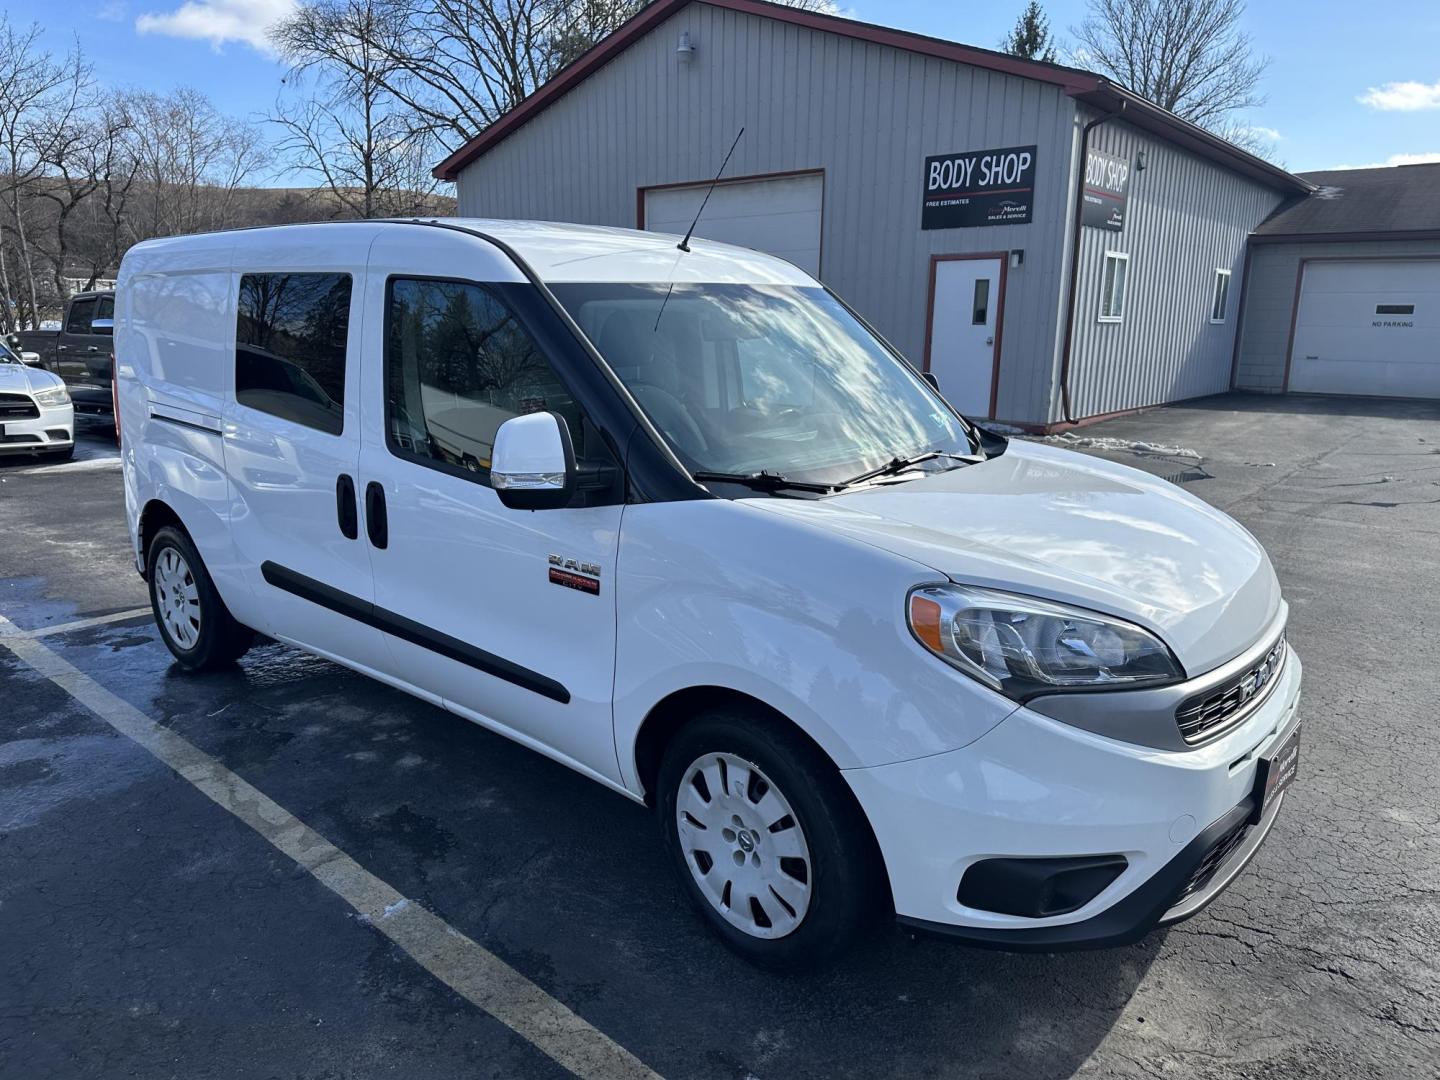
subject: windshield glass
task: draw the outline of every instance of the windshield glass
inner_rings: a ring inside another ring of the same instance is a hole
[[[551,288],[687,467],[693,471],[745,474],[768,472],[806,483],[836,484],[890,461],[930,451],[968,455],[973,450],[963,424],[905,363],[897,359],[822,288],[725,284],[675,285],[667,300],[667,283],[643,284],[556,284]]]
[[[19,364],[23,361],[2,341],[0,341],[0,363],[10,363]]]

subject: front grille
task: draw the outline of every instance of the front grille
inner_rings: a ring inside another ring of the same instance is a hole
[[[1182,737],[1187,744],[1194,744],[1216,736],[1240,723],[1249,712],[1262,702],[1274,685],[1287,653],[1285,635],[1283,631],[1278,640],[1258,663],[1212,690],[1188,699],[1176,710],[1176,720]]]
[[[1243,819],[1211,847],[1192,873],[1173,903],[1178,904],[1207,885],[1225,861],[1242,844],[1249,827],[1249,821]]]
[[[0,444],[36,444],[44,442],[40,435],[33,434],[7,434],[0,438]]]
[[[39,409],[35,402],[27,395],[16,393],[0,393],[0,420],[31,419],[38,418],[40,414]]]

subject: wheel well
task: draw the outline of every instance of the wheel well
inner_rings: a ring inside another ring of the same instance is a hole
[[[656,704],[647,715],[637,735],[635,746],[635,759],[638,777],[643,788],[646,805],[653,808],[659,770],[667,745],[686,724],[704,711],[719,706],[739,707],[751,711],[760,722],[772,721],[784,726],[801,739],[810,744],[823,759],[834,766],[833,758],[806,732],[790,718],[766,703],[747,694],[724,687],[698,686],[674,692]],[[863,826],[871,853],[888,878],[888,868],[869,819],[848,785],[842,780],[840,786],[851,802]],[[884,891],[886,902],[893,906],[888,887]]]
[[[653,798],[661,762],[666,748],[683,726],[704,711],[721,706],[739,707],[784,726],[810,744],[827,761],[833,761],[823,748],[807,733],[788,717],[764,702],[740,691],[718,686],[697,686],[674,692],[656,704],[647,715],[637,735],[635,746],[635,760],[638,777],[643,787],[647,805],[653,805]]]
[[[163,527],[172,526],[189,535],[178,515],[169,505],[159,500],[152,500],[144,508],[140,516],[139,529],[139,547],[142,564],[142,578],[148,574],[148,554],[150,543],[157,532]]]

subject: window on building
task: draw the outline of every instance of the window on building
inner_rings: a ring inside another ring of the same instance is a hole
[[[502,298],[488,287],[472,283],[393,278],[388,289],[385,359],[387,444],[397,455],[452,472],[462,472],[487,485],[495,435],[502,423],[514,416],[541,411],[555,412],[567,422],[577,458],[584,458],[585,434],[581,410],[531,336]]]
[[[1126,299],[1129,255],[1125,253],[1106,251],[1102,281],[1102,291],[1099,321],[1117,323],[1122,321]]]
[[[1230,288],[1231,270],[1217,268],[1215,271],[1210,318],[1210,323],[1217,324],[1226,322],[1228,317],[1228,297]]]
[[[242,275],[239,295],[236,354],[236,400],[241,404],[336,436],[342,432],[347,337],[352,283],[349,274],[315,273],[263,273]]]
[[[988,321],[988,309],[990,280],[982,277],[975,280],[972,308],[972,325],[986,325]]]

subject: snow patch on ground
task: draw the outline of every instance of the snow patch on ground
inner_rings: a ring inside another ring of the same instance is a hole
[[[1192,458],[1199,461],[1203,456],[1196,450],[1180,446],[1111,437],[1078,436],[1067,432],[1035,440],[1072,449],[1084,449],[1154,455],[1159,456]]]

